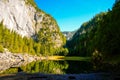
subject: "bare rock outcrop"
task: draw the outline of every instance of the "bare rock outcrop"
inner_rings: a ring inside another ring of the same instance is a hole
[[[40,31],[45,30],[41,33],[46,34],[51,34],[52,42],[56,43],[55,44],[55,47],[59,47],[64,44],[63,43],[61,33],[58,26],[56,22],[52,17],[41,10],[37,8],[36,3],[35,5],[34,0],[0,0],[0,22],[2,22],[6,27],[12,31],[14,31],[21,35],[22,37],[26,36],[27,37],[31,37],[36,38],[36,33],[37,35],[38,31]],[[33,3],[30,2],[33,1]],[[32,5],[34,4],[35,6]]]
[[[11,67],[18,67],[24,64],[25,63],[29,63],[35,60],[35,57],[32,56],[27,54],[21,55],[23,54],[14,54],[10,52],[6,52],[4,53],[0,53],[0,71],[2,71],[10,68]]]

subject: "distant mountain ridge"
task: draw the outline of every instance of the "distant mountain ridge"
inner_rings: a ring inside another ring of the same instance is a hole
[[[76,31],[64,31],[62,32],[68,41],[69,40],[72,38]]]

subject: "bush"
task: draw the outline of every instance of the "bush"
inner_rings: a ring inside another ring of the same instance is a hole
[[[4,50],[2,45],[0,45],[0,52],[3,52]]]

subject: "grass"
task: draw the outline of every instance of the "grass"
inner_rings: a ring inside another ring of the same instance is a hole
[[[78,57],[74,56],[70,57],[60,56],[50,56],[49,55],[48,60],[65,60],[78,61],[90,61],[92,59],[89,57]]]
[[[75,57],[65,57],[65,60],[69,60],[76,61],[90,61],[92,59],[89,57],[77,57],[73,56]]]
[[[64,60],[65,56],[50,56],[49,55],[48,60]]]

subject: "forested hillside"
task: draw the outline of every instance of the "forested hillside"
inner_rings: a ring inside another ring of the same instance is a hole
[[[0,0],[0,52],[4,52],[4,50],[5,48],[9,50],[10,52],[15,53],[27,53],[37,55],[52,55],[56,54],[57,55],[62,54],[67,51],[68,53],[67,49],[63,48],[63,47],[66,43],[66,39],[62,33],[61,33],[58,25],[54,18],[37,7],[37,6],[34,1],[35,0]]]
[[[119,50],[120,46],[120,0],[116,0],[115,4],[113,6],[112,10],[109,9],[108,12],[104,13],[97,14],[94,18],[87,22],[83,24],[77,32],[76,32],[71,41],[68,42],[67,45],[70,51],[69,55],[73,55],[86,56],[90,56],[95,52],[97,51],[98,53],[103,55],[105,57],[115,56],[119,54],[120,54],[120,48]]]
[[[68,52],[70,52],[69,55],[73,55],[86,56],[91,56],[91,54],[94,50],[93,43],[93,39],[97,30],[97,28],[99,24],[103,17],[103,15],[107,14],[105,13],[101,13],[99,14],[98,14],[89,21],[82,24],[82,25],[73,36],[71,40],[67,42],[67,45],[70,51]]]
[[[43,35],[42,37],[42,32],[39,32],[38,36],[37,41],[36,41],[31,38],[23,37],[22,39],[22,36],[21,36],[15,32],[12,31],[12,32],[4,26],[2,25],[4,24],[0,23],[0,52],[4,52],[4,48],[7,48],[10,52],[15,53],[24,53],[22,54],[28,53],[34,55],[50,55],[59,54],[65,51],[67,49],[62,48],[62,46],[59,50],[59,48],[55,49],[53,45],[55,43],[49,43],[51,42],[50,40],[50,36],[45,36]]]
[[[120,46],[120,0],[116,0],[116,1],[111,11],[110,9],[108,13],[107,14],[107,15],[104,16],[103,19],[100,24],[96,33],[95,37],[94,37],[96,41],[95,44],[96,49],[100,52],[104,54],[111,55],[115,55],[120,54],[120,48],[119,50]]]

